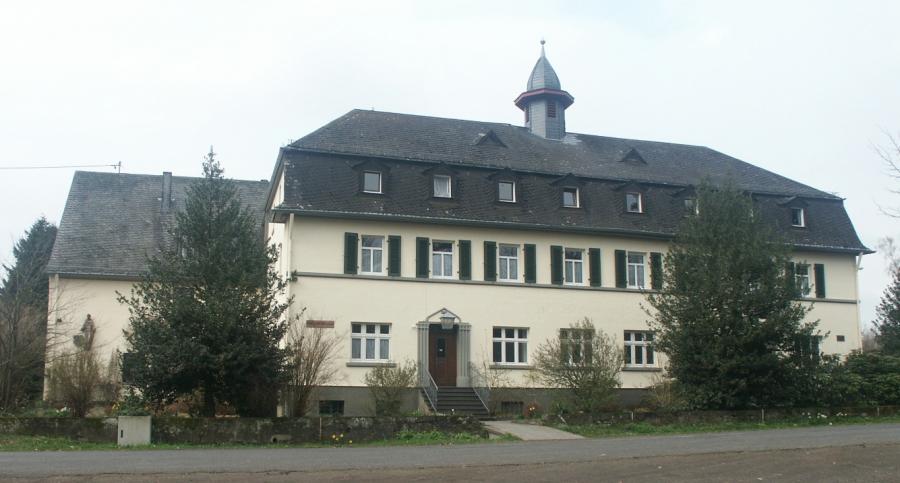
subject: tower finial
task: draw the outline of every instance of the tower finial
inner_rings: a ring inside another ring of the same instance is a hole
[[[540,41],[541,47],[541,54],[542,58],[544,55],[545,57],[544,46],[546,42],[544,38],[542,37]]]

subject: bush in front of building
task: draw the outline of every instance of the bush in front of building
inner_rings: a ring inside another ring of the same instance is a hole
[[[561,330],[556,338],[549,339],[539,346],[534,357],[536,371],[541,382],[549,387],[567,389],[561,393],[567,399],[558,407],[565,407],[578,412],[592,413],[607,409],[612,405],[616,397],[616,391],[620,386],[619,374],[623,365],[623,354],[617,344],[601,330],[596,329],[590,319],[586,318]]]
[[[48,371],[50,400],[65,405],[73,417],[85,417],[97,398],[98,393],[105,381],[102,364],[96,352],[92,350],[78,350],[62,354],[51,363]]]
[[[402,396],[408,389],[417,386],[417,371],[415,362],[408,360],[393,366],[379,366],[372,369],[366,374],[364,380],[371,392],[375,406],[375,414],[379,416],[400,416],[402,404]]]

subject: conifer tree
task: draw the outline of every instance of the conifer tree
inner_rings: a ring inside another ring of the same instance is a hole
[[[876,339],[882,352],[889,355],[900,356],[900,269],[895,269],[893,279],[891,285],[885,290],[880,303],[876,310],[876,319],[875,324],[877,332]]]
[[[147,399],[159,404],[171,402],[179,397],[200,393],[203,399],[201,415],[214,416],[217,404],[226,403],[233,405],[241,415],[271,415],[277,403],[277,389],[284,376],[285,352],[279,345],[286,331],[283,315],[290,304],[278,302],[286,283],[274,269],[277,247],[267,245],[256,217],[240,200],[234,182],[223,178],[223,171],[211,150],[203,164],[204,177],[188,188],[183,210],[175,214],[174,243],[149,260],[149,270],[128,297],[120,295],[120,301],[130,306],[130,329],[125,333],[129,348],[122,366],[126,382],[139,389]]]
[[[691,406],[701,408],[742,408],[778,404],[790,400],[797,354],[809,355],[810,349],[816,352],[812,336],[816,324],[801,323],[807,310],[796,301],[797,294],[793,278],[786,269],[789,260],[789,246],[777,239],[758,213],[754,213],[751,198],[730,186],[716,190],[704,184],[698,191],[699,214],[686,217],[664,259],[664,285],[658,293],[648,295],[652,328],[656,331],[655,346],[667,356],[669,373]]]

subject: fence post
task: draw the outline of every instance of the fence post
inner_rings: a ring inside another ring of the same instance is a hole
[[[765,409],[763,408],[761,408],[761,424],[765,424]]]
[[[630,416],[632,423],[634,420],[634,411],[632,411],[634,410],[630,411]]]

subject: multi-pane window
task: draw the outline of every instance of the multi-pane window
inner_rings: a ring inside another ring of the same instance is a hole
[[[527,357],[527,346],[528,328],[517,328],[493,327],[493,362],[503,364],[526,364],[528,360]]]
[[[628,288],[645,288],[645,275],[646,271],[645,262],[645,253],[629,252],[627,254],[627,284]]]
[[[580,364],[584,363],[589,364],[592,359],[592,347],[593,331],[586,329],[575,329],[569,328],[560,330],[560,343],[561,355],[564,362],[571,364]]]
[[[625,345],[624,350],[625,366],[630,367],[642,367],[655,366],[655,355],[653,347],[653,333],[648,331],[625,331],[624,335],[625,341]]]
[[[434,197],[445,198],[451,198],[452,196],[451,177],[446,175],[435,175],[433,179],[433,189]]]
[[[363,191],[370,193],[382,193],[382,181],[380,172],[373,172],[367,171],[363,173]]]
[[[498,197],[499,201],[506,202],[516,202],[515,189],[515,181],[499,181],[498,186]]]
[[[576,208],[580,206],[579,193],[579,188],[563,188],[563,206],[566,207]]]
[[[633,213],[642,213],[643,209],[642,204],[642,197],[641,193],[635,192],[626,193],[626,211]]]
[[[797,227],[805,227],[805,210],[802,208],[791,208],[791,222],[792,226]]]
[[[795,281],[797,289],[802,297],[809,294],[811,289],[810,278],[810,266],[807,264],[795,264]]]
[[[351,359],[365,361],[385,361],[390,359],[390,324],[378,323],[351,323]]]
[[[502,281],[518,281],[518,246],[512,245],[500,245],[498,252],[498,278]]]
[[[383,255],[384,237],[363,235],[361,246],[361,264],[360,271],[364,274],[383,274]]]
[[[683,200],[684,204],[684,209],[685,213],[690,214],[698,214],[698,206],[695,198],[687,198]]]
[[[432,241],[432,276],[435,278],[453,278],[453,243],[442,241]]]
[[[566,248],[564,251],[564,284],[579,285],[583,284],[583,267],[584,251],[579,249],[574,249]]]

